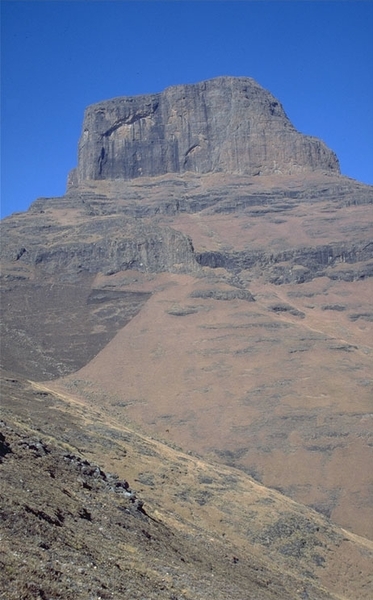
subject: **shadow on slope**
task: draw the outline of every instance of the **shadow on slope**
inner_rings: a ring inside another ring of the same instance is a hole
[[[93,276],[80,276],[73,284],[51,282],[43,280],[35,281],[26,280],[6,282],[2,289],[2,364],[3,368],[15,371],[27,377],[47,380],[71,373],[87,364],[114,336],[123,327],[135,316],[150,296],[150,293],[119,290],[114,291],[92,289]]]

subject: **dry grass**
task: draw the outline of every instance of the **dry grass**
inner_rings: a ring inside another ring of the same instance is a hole
[[[281,495],[258,484],[240,471],[210,463],[172,448],[122,425],[68,396],[56,396],[47,388],[7,376],[3,382],[3,442],[6,446],[1,466],[4,503],[2,507],[2,580],[9,591],[6,600],[41,598],[110,598],[128,594],[133,598],[240,598],[249,593],[259,599],[300,598],[306,591],[310,599],[345,598],[370,598],[366,592],[370,577],[369,557],[373,551],[372,544],[337,528],[326,519]],[[109,472],[129,481],[143,507],[115,491],[115,481]]]

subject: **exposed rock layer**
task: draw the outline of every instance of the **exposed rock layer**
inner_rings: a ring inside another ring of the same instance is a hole
[[[104,179],[131,179],[143,176],[155,176],[167,173],[181,173],[189,171],[199,173],[220,172],[256,175],[272,173],[291,173],[317,169],[339,172],[338,159],[319,139],[302,135],[294,129],[278,100],[250,78],[221,77],[196,84],[171,87],[159,94],[117,98],[90,106],[86,110],[82,134],[79,145],[79,161],[76,181]]]
[[[17,270],[25,265],[37,267],[39,271],[62,279],[83,273],[112,273],[136,269],[147,272],[201,272],[201,267],[222,268],[235,273],[245,270],[263,276],[272,283],[301,283],[325,275],[333,279],[356,280],[373,276],[373,246],[371,240],[370,212],[373,196],[371,188],[339,176],[313,174],[312,178],[275,176],[276,187],[269,177],[256,178],[218,174],[199,176],[187,174],[128,181],[103,181],[71,188],[65,197],[36,200],[27,213],[9,217],[2,222],[3,241],[1,255],[3,262],[17,265]],[[235,227],[234,239],[228,234]]]

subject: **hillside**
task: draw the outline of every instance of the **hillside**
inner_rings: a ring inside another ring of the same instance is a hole
[[[72,397],[56,395],[45,386],[5,373],[2,378],[3,412],[1,439],[2,503],[2,545],[0,577],[4,591],[0,596],[8,600],[30,598],[111,598],[123,595],[133,598],[231,598],[254,597],[259,599],[290,598],[328,599],[337,598],[369,598],[370,573],[373,545],[335,526],[325,518],[258,484],[238,470],[206,462],[195,456],[186,454],[109,420],[105,412],[89,410]]]

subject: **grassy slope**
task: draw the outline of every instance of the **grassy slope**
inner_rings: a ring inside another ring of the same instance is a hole
[[[2,507],[2,576],[7,600],[37,598],[111,598],[123,595],[133,598],[241,598],[248,593],[259,599],[285,598],[368,598],[369,572],[372,544],[332,525],[330,521],[281,495],[260,485],[238,470],[210,463],[144,436],[70,396],[57,396],[42,384],[33,384],[8,374],[3,381],[3,427],[2,493],[6,501]],[[108,473],[115,472],[134,489],[143,506],[112,489],[116,482]]]

